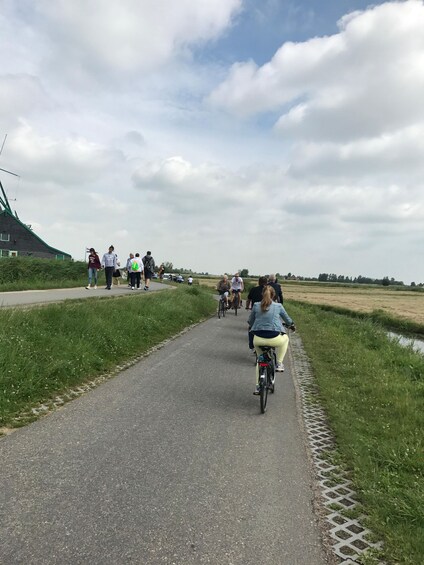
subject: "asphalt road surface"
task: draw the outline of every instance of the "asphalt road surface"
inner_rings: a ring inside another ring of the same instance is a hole
[[[151,281],[149,291],[144,291],[143,287],[139,290],[132,291],[128,287],[126,282],[118,286],[114,287],[109,291],[103,286],[99,286],[98,289],[87,290],[83,287],[62,289],[35,290],[6,292],[0,292],[0,307],[22,306],[46,303],[59,302],[68,299],[79,299],[97,296],[101,297],[119,295],[140,292],[144,293],[174,287],[162,283],[158,283]]]
[[[215,318],[202,323],[91,392],[69,403],[63,408],[0,440],[1,481],[0,498],[0,561],[1,565],[28,564],[103,564],[322,565],[326,563],[317,522],[314,516],[312,482],[289,367],[276,377],[276,393],[269,398],[267,414],[260,414],[258,397],[253,396],[254,376],[253,358],[247,349],[247,314],[243,309],[236,318],[233,313],[220,320]]]

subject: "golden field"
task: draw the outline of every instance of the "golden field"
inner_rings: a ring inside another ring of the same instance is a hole
[[[371,312],[375,310],[381,310],[393,316],[424,324],[424,293],[398,290],[382,287],[371,287],[359,288],[326,286],[319,284],[302,284],[288,283],[282,285],[285,298],[309,303],[335,306],[361,312]]]
[[[397,290],[385,287],[372,287],[367,285],[354,287],[328,285],[324,283],[307,283],[291,281],[282,281],[283,292],[285,299],[332,306],[363,312],[371,312],[375,310],[380,310],[390,315],[419,323],[424,325],[424,293],[405,290]],[[214,289],[219,278],[211,278],[207,279],[200,279],[199,283]]]

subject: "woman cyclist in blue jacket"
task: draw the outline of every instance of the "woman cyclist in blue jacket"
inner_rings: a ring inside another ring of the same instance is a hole
[[[295,332],[295,326],[293,321],[281,304],[273,301],[275,294],[275,290],[270,286],[266,286],[263,292],[262,301],[254,304],[248,321],[251,331],[254,335],[253,343],[258,357],[261,353],[261,346],[265,346],[274,347],[277,361],[276,370],[280,372],[284,371],[283,361],[288,347],[289,339],[284,324]],[[257,364],[256,369],[256,385],[254,394],[259,394],[259,388],[258,384],[259,374],[259,369]]]

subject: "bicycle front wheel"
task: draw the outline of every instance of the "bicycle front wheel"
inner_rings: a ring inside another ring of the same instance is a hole
[[[260,394],[260,405],[261,413],[264,414],[266,410],[268,393],[268,383],[267,368],[263,366],[260,370],[259,376]]]

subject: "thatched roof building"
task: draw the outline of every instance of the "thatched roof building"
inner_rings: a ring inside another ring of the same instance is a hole
[[[52,259],[67,260],[72,259],[71,255],[50,246],[32,231],[31,227],[21,222],[16,213],[13,213],[2,185],[0,181],[0,257],[29,256]]]

